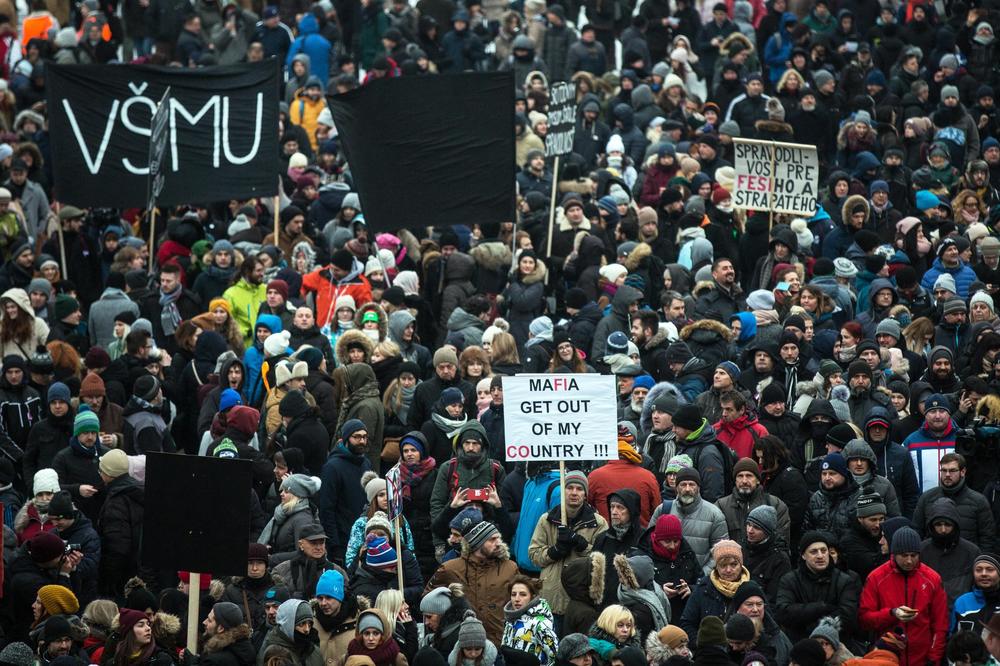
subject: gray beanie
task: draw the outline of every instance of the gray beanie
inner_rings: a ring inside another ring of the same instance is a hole
[[[652,560],[648,555],[642,554],[627,557],[627,561],[635,576],[640,588],[648,588],[654,578],[655,572]]]
[[[989,308],[991,312],[995,314],[996,308],[994,299],[984,291],[978,291],[970,298],[970,307],[976,303],[984,303]]]
[[[487,637],[483,624],[477,617],[474,611],[468,609],[465,614],[459,630],[457,644],[459,648],[485,648]]]
[[[216,622],[225,629],[231,629],[239,626],[244,623],[244,618],[243,611],[235,604],[231,602],[219,602],[213,605],[212,609]]]
[[[724,134],[733,137],[741,137],[741,132],[739,124],[734,121],[730,120],[722,123],[719,127],[719,135]]]
[[[898,341],[902,338],[902,334],[899,322],[891,318],[887,318],[878,323],[876,330],[876,336],[885,334],[892,337]]]
[[[959,92],[957,87],[953,85],[947,85],[942,87],[941,92],[941,101],[943,102],[949,97],[959,98]]]
[[[564,661],[569,661],[587,654],[593,651],[592,647],[587,636],[580,633],[573,633],[565,636],[558,642],[557,658]]]
[[[371,612],[367,612],[362,614],[358,622],[357,628],[358,634],[362,633],[367,629],[376,629],[381,633],[385,633],[385,628],[378,614]]]
[[[447,587],[437,587],[425,595],[421,600],[419,610],[423,613],[442,615],[450,609],[452,605],[451,590]]]
[[[30,647],[22,642],[11,642],[4,647],[0,654],[0,663],[15,666],[33,666],[36,662],[35,657]]]
[[[813,74],[813,80],[817,88],[821,88],[835,78],[828,70],[820,69]]]
[[[777,528],[777,514],[774,507],[767,505],[761,505],[751,510],[747,516],[746,522],[751,524],[767,533],[769,537],[774,535]]]
[[[856,515],[860,518],[881,514],[885,515],[887,512],[886,507],[880,495],[875,492],[870,494],[863,494],[859,496],[856,502]]]
[[[893,534],[890,550],[893,555],[907,553],[921,553],[921,541],[919,536],[916,531],[909,527],[902,527]]]
[[[820,619],[819,623],[809,636],[811,638],[822,638],[831,644],[835,650],[839,650],[840,646],[839,632],[841,623],[839,618],[827,616]]]
[[[50,300],[52,296],[52,285],[46,278],[34,278],[29,283],[27,290],[29,294],[35,292],[44,293]]]
[[[952,293],[957,294],[956,282],[951,274],[946,273],[942,273],[936,279],[933,286],[933,290],[945,289]]]

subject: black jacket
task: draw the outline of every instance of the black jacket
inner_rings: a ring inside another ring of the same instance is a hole
[[[432,378],[418,385],[414,394],[413,401],[408,415],[409,427],[414,430],[419,430],[426,420],[430,419],[433,406],[440,396],[444,389],[451,387],[458,387],[467,399],[474,392],[474,387],[468,382],[459,378],[456,373],[456,378],[447,383],[435,374]]]
[[[841,639],[854,634],[857,623],[857,613],[861,584],[854,575],[838,569],[832,562],[827,569],[819,573],[812,572],[802,561],[798,567],[781,578],[775,607],[775,617],[793,643],[808,637],[822,617],[830,615],[839,617],[841,622]]]
[[[79,594],[79,589],[75,587],[71,577],[60,575],[58,569],[43,569],[32,560],[26,543],[18,548],[9,566],[5,571],[5,604],[12,614],[9,624],[10,628],[6,633],[6,639],[26,641],[28,637],[28,631],[33,620],[32,613],[32,605],[36,598],[38,590],[45,585],[53,584],[62,585]]]
[[[328,456],[330,439],[328,432],[316,414],[312,413],[306,415],[294,417],[286,427],[286,446],[298,448],[303,452],[307,471],[310,475],[319,476]]]
[[[778,588],[781,578],[792,570],[787,550],[778,548],[772,536],[764,542],[757,544],[744,543],[743,547],[745,555],[744,565],[750,573],[752,580],[758,583],[765,592],[767,601],[773,604],[777,600]]]
[[[256,662],[256,651],[250,639],[252,633],[249,625],[243,624],[214,635],[205,642],[201,654],[195,658],[194,663],[203,666],[253,666]],[[194,666],[193,663],[186,666]]]
[[[91,521],[82,512],[78,511],[72,525],[62,530],[58,530],[59,536],[68,544],[72,545],[82,553],[83,557],[76,569],[70,576],[82,605],[86,604],[97,597],[98,589],[99,564],[101,559],[101,541]]]
[[[34,475],[38,470],[52,467],[56,454],[63,449],[67,447],[73,430],[74,413],[71,408],[63,417],[56,418],[50,414],[45,418],[35,424],[29,432],[23,462],[24,478],[30,494]]]
[[[70,445],[65,447],[57,453],[52,463],[52,467],[58,474],[61,489],[69,492],[72,496],[74,504],[85,514],[90,521],[96,521],[106,493],[98,469],[99,457],[108,451],[100,442],[96,442],[93,450],[95,455],[87,455]],[[98,493],[90,497],[83,497],[80,493],[80,485],[91,485],[98,489]]]
[[[97,525],[102,540],[101,577],[106,584],[116,580],[126,581],[130,573],[137,570],[144,512],[144,488],[140,486],[129,476],[122,475],[107,485],[107,496],[101,509]]]
[[[840,541],[840,553],[849,568],[856,573],[862,580],[866,580],[869,573],[888,560],[888,556],[882,553],[880,544],[881,534],[873,537],[860,523],[855,522],[850,530],[845,533]]]

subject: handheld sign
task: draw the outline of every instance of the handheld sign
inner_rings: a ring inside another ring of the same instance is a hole
[[[551,87],[547,119],[548,130],[545,141],[545,151],[546,157],[558,157],[572,153],[576,118],[576,97],[575,88],[572,84],[563,82],[555,84]]]
[[[766,211],[812,217],[817,211],[819,164],[816,146],[734,138],[736,180],[733,195],[733,204],[735,208]]]
[[[511,462],[517,461],[558,460],[617,460],[617,416],[615,378],[609,375],[585,374],[546,374],[542,375],[523,375],[503,378],[505,417],[506,461]]]

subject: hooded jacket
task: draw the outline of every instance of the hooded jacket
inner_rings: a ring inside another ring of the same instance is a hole
[[[913,461],[906,449],[896,442],[891,441],[891,433],[884,442],[874,442],[867,436],[869,424],[875,420],[881,420],[891,424],[893,421],[887,409],[881,406],[875,406],[869,412],[864,425],[865,438],[876,457],[878,474],[888,479],[892,484],[900,504],[901,513],[908,518],[912,516],[920,495]]]
[[[285,648],[291,653],[293,666],[324,666],[323,656],[318,646],[310,642],[304,645],[295,640],[295,615],[300,605],[305,603],[308,607],[308,602],[293,598],[284,602],[279,606],[275,626],[270,629],[257,655],[256,665],[261,666],[265,665],[264,655],[268,647],[275,645]]]
[[[957,295],[963,300],[969,298],[969,287],[978,279],[972,268],[963,261],[959,260],[959,265],[952,268],[945,267],[940,257],[934,259],[930,269],[925,272],[920,282],[920,286],[929,291],[933,290],[933,285],[941,274],[948,273],[954,278],[957,290]]]
[[[962,537],[959,525],[957,507],[950,498],[940,497],[931,504],[926,516],[926,532],[929,536],[922,542],[921,553],[921,562],[936,571],[941,577],[950,608],[959,596],[963,594],[972,587],[974,562],[981,552],[980,548],[977,544]],[[954,529],[947,535],[939,535],[934,531],[933,524],[938,521],[948,521]]]
[[[36,316],[30,302],[30,298],[24,289],[16,288],[11,288],[0,294],[0,300],[8,299],[14,302],[22,312],[18,316],[29,316],[32,320],[32,329],[28,339],[21,341],[0,342],[0,358],[10,355],[17,355],[28,361],[38,346],[46,344],[49,334],[49,328],[45,321]]]
[[[596,536],[608,529],[608,523],[589,503],[585,503],[574,518],[570,519],[570,528],[585,539],[588,545],[582,551],[574,548],[570,553],[561,559],[553,559],[551,548],[555,545],[561,518],[559,506],[555,507],[540,517],[535,528],[528,551],[532,563],[541,568],[540,578],[542,585],[541,595],[548,601],[554,613],[561,615],[565,613],[570,599],[561,582],[563,573],[572,562],[581,558],[589,558]]]
[[[602,317],[595,328],[594,335],[590,352],[589,358],[596,359],[603,358],[606,354],[607,337],[618,330],[630,336],[630,327],[629,304],[643,301],[643,292],[625,284],[617,290],[612,301],[611,312]]]
[[[920,497],[913,515],[914,528],[924,536],[930,536],[927,526],[930,513],[941,510],[934,508],[939,499],[948,498],[954,502],[954,518],[962,537],[978,546],[985,552],[992,552],[996,545],[996,536],[994,519],[989,502],[982,494],[969,487],[964,478],[956,487],[946,488],[940,485],[927,489]]]
[[[570,633],[586,633],[597,619],[605,591],[606,563],[606,556],[598,551],[592,551],[588,556],[579,558],[567,563],[560,575],[560,581],[568,599],[563,618],[563,635]]]

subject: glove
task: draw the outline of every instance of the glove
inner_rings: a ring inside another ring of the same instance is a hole
[[[579,553],[583,552],[590,545],[588,541],[580,534],[578,533],[574,535],[573,542],[573,550]]]
[[[566,558],[570,554],[568,550],[561,549],[558,544],[551,546],[547,549],[547,554],[549,558],[555,561],[560,561]]]
[[[572,548],[574,541],[575,533],[566,526],[558,526],[557,531],[557,545],[568,552]]]

